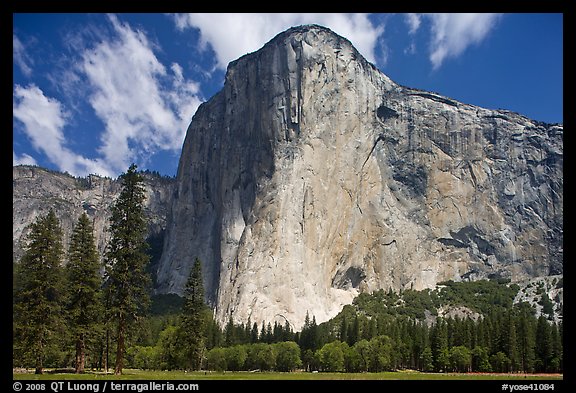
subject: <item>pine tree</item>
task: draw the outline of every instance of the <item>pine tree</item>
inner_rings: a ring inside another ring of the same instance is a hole
[[[55,340],[64,323],[62,310],[63,296],[63,277],[61,264],[63,259],[62,230],[54,211],[50,210],[46,216],[40,217],[31,225],[27,247],[18,265],[15,277],[14,306],[15,352],[21,352],[16,356],[29,354],[34,362],[36,374],[42,374],[47,349]]]
[[[282,341],[294,341],[294,334],[288,321],[289,320],[285,320],[285,322],[283,330]]]
[[[259,338],[257,323],[255,322],[254,321],[250,335],[250,339],[251,343],[257,343],[258,341],[258,336]]]
[[[118,198],[112,207],[112,212],[110,228],[111,237],[106,254],[107,272],[106,292],[107,299],[116,328],[116,341],[117,339],[115,375],[122,374],[126,349],[126,340],[130,330],[136,320],[143,315],[149,304],[148,288],[150,283],[150,279],[145,269],[150,257],[146,253],[148,246],[145,240],[146,222],[144,215],[143,205],[145,198],[142,176],[136,171],[136,165],[132,164],[126,173],[121,175],[122,183],[122,189]]]
[[[431,331],[431,339],[430,337],[431,347],[436,371],[445,371],[449,364],[448,332],[448,326],[446,321],[440,318],[438,318]]]
[[[274,322],[273,331],[273,335],[272,342],[276,343],[282,341],[282,325],[276,321]]]
[[[348,340],[348,326],[347,321],[345,316],[343,314],[342,321],[340,327],[339,336],[339,340],[342,342],[347,342]]]
[[[347,342],[349,346],[353,346],[359,339],[360,334],[359,321],[358,315],[355,315],[355,318],[352,327],[348,329]]]
[[[546,318],[541,314],[537,321],[536,334],[536,371],[545,372],[549,372],[549,365],[552,355],[553,346],[551,334],[551,328]]]
[[[202,356],[204,352],[206,339],[205,335],[206,313],[207,306],[204,301],[204,290],[200,260],[196,258],[188,280],[186,285],[185,294],[185,300],[180,325],[180,335],[185,348],[185,353],[189,368],[193,370],[199,370],[201,365]]]
[[[68,262],[66,266],[67,286],[68,299],[67,304],[69,327],[73,332],[76,350],[76,373],[84,373],[86,343],[96,336],[99,330],[99,322],[102,311],[101,295],[100,291],[101,283],[101,278],[99,274],[99,260],[93,233],[93,228],[88,217],[84,212],[78,221],[72,235],[68,253]]]
[[[506,332],[507,330],[506,343],[506,353],[510,361],[511,371],[517,371],[520,365],[518,349],[517,331],[513,312],[509,312],[507,317],[505,318],[507,321]]]
[[[249,343],[253,342],[251,340],[251,328],[252,324],[251,322],[251,318],[249,315],[248,322],[245,324],[244,329],[245,329],[244,333],[245,343],[249,344]]]
[[[274,338],[272,326],[270,322],[268,322],[266,329],[266,342],[270,344],[273,343]]]
[[[371,340],[372,338],[377,336],[378,332],[377,321],[375,317],[372,317],[369,322],[368,324],[368,328],[363,330],[362,333],[362,338],[367,340]],[[359,336],[358,341],[360,338]]]
[[[530,314],[528,310],[521,310],[520,312],[518,324],[518,350],[520,365],[523,372],[533,372],[535,365],[535,330],[532,322],[533,318]]]
[[[311,323],[308,311],[307,310],[304,321],[304,324],[300,333],[298,345],[299,344],[302,352],[309,350],[313,351],[313,346],[311,340],[310,329]],[[264,329],[264,324],[261,328]]]
[[[215,347],[220,347],[222,343],[222,331],[218,323],[214,319],[209,309],[206,313],[207,315],[206,321],[207,320],[205,332],[206,340],[206,349],[210,350]]]
[[[432,350],[428,346],[424,348],[420,357],[421,370],[425,372],[430,372],[434,370],[434,365],[432,353]]]
[[[224,331],[224,343],[226,347],[229,347],[237,344],[238,342],[236,335],[236,333],[234,324],[231,314],[229,318],[229,319]]]
[[[259,339],[260,342],[264,343],[268,342],[266,340],[266,328],[265,323],[266,322],[262,321],[260,332]]]
[[[562,349],[559,330],[557,324],[552,324],[551,329],[551,344],[552,348],[551,353],[551,359],[549,367],[549,372],[560,372],[562,361],[563,354],[562,353]]]

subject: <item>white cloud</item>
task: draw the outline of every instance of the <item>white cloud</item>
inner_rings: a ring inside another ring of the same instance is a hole
[[[13,166],[20,165],[37,165],[36,161],[33,157],[28,154],[24,153],[22,155],[18,156],[13,149]]]
[[[45,154],[60,170],[82,176],[92,173],[113,177],[124,171],[132,161],[143,167],[157,152],[168,150],[177,153],[181,149],[191,118],[202,101],[199,84],[185,77],[185,70],[177,63],[165,65],[156,57],[155,50],[162,50],[149,41],[145,33],[122,22],[115,15],[109,15],[105,28],[89,25],[74,34],[64,35],[64,44],[70,50],[66,57],[62,57],[53,71],[46,74],[46,78],[53,83],[53,88],[66,96],[59,100],[46,96],[42,90],[35,85],[14,87],[14,119],[23,125],[22,130],[29,138],[34,149]],[[85,116],[85,101],[104,126],[93,131],[99,133],[100,143],[96,143],[93,152],[85,153],[72,151],[72,144],[66,144],[65,129],[72,137],[73,125],[78,123],[72,116]],[[14,61],[29,65],[20,41],[14,34]],[[13,163],[32,162],[31,155],[19,155],[14,152]],[[82,154],[90,154],[95,159],[88,159]]]
[[[428,14],[422,15],[430,20],[431,24],[430,60],[434,69],[439,68],[446,59],[458,57],[470,46],[479,43],[485,39],[489,32],[493,29],[500,18],[502,14],[491,14],[487,13],[475,14],[455,14]]]
[[[419,14],[411,13],[409,13],[405,15],[405,20],[409,27],[409,33],[411,34],[415,34],[419,28],[421,23],[421,18]]]
[[[122,171],[133,161],[140,161],[161,150],[177,150],[181,148],[187,127],[193,114],[201,102],[198,85],[184,78],[182,68],[177,63],[172,64],[169,71],[157,58],[144,32],[132,29],[129,25],[121,22],[113,15],[109,19],[115,34],[110,39],[101,41],[94,47],[83,52],[79,68],[80,72],[86,76],[91,87],[89,101],[95,112],[105,125],[105,130],[101,139],[103,144],[98,148],[104,159],[115,171]]]
[[[205,50],[209,44],[216,54],[217,62],[216,66],[221,69],[226,69],[229,62],[243,55],[257,50],[277,34],[293,26],[316,23],[328,27],[338,34],[350,40],[363,56],[373,63],[376,58],[375,48],[378,38],[383,32],[383,26],[374,26],[368,18],[368,14],[352,14],[330,13],[306,14],[259,13],[255,14],[243,13],[222,13],[218,14],[182,14],[174,15],[175,24],[181,30],[188,28],[198,28],[201,33],[200,39],[201,47]]]
[[[30,77],[32,73],[32,69],[29,64],[33,63],[32,59],[27,54],[24,46],[17,36],[13,33],[13,60],[19,67],[24,75]]]
[[[84,175],[90,173],[99,173],[105,175],[110,175],[109,169],[98,160],[90,160],[74,153],[65,146],[66,142],[63,130],[66,125],[68,115],[59,101],[45,96],[42,90],[33,84],[25,87],[16,84],[13,94],[13,117],[23,124],[23,130],[27,135],[36,151],[42,151],[51,162],[55,164],[60,170],[75,175]],[[13,151],[13,164],[24,163],[35,163],[34,159],[28,154],[18,156]]]

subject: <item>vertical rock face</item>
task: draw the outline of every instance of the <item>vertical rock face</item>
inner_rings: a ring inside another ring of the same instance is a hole
[[[120,194],[122,181],[91,175],[85,178],[76,178],[66,174],[30,166],[15,166],[13,170],[13,260],[17,263],[23,254],[29,225],[36,221],[37,217],[53,209],[61,224],[64,234],[64,244],[67,249],[71,235],[79,217],[84,211],[92,220],[98,252],[103,256],[109,237],[108,229],[111,212],[110,208]],[[144,184],[146,196],[145,205],[145,213],[148,220],[148,240],[152,243],[163,237],[166,226],[166,219],[173,192],[174,180],[144,173]]]
[[[502,276],[518,280],[533,276],[562,273],[563,209],[563,126],[537,123],[515,113],[483,109],[431,93],[397,85],[364,59],[347,40],[320,26],[302,26],[284,31],[259,50],[229,64],[224,89],[199,108],[190,125],[183,149],[158,277],[159,291],[181,293],[195,257],[202,260],[207,298],[221,323],[231,316],[237,321],[272,321],[280,313],[299,329],[308,311],[320,322],[332,317],[359,292],[387,288],[426,288],[446,279],[460,280]]]

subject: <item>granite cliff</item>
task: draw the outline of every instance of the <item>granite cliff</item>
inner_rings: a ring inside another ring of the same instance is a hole
[[[53,208],[63,229],[65,249],[67,249],[70,237],[80,215],[84,212],[91,218],[94,226],[94,234],[98,250],[102,257],[109,238],[108,230],[111,206],[119,195],[121,190],[121,181],[89,174],[86,178],[80,178],[34,166],[14,166],[13,171],[13,261],[18,262],[23,253],[28,232],[28,225],[34,222],[38,216],[45,214]],[[146,194],[145,213],[148,220],[148,240],[152,247],[153,261],[157,263],[162,247],[167,214],[173,191],[174,179],[144,172],[144,185]]]
[[[207,300],[221,323],[231,317],[237,321],[273,321],[280,313],[298,330],[308,310],[320,323],[336,314],[360,292],[381,289],[428,288],[445,279],[466,280],[506,276],[514,281],[563,273],[563,126],[540,123],[510,111],[485,109],[433,93],[398,85],[363,58],[348,40],[321,26],[294,27],[276,36],[262,48],[229,64],[223,89],[198,109],[187,131],[168,217],[164,248],[157,273],[159,293],[181,293],[195,257],[202,259]]]

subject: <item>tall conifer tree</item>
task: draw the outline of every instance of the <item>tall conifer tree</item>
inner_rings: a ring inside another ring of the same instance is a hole
[[[536,363],[536,371],[543,372],[549,372],[549,364],[552,357],[553,346],[551,334],[551,327],[546,318],[542,315],[539,316],[536,327],[535,341]]]
[[[40,217],[31,226],[31,230],[28,236],[28,245],[17,269],[15,278],[14,301],[14,318],[15,352],[22,352],[31,356],[35,366],[35,374],[43,374],[44,360],[49,346],[54,342],[63,326],[62,301],[63,295],[62,268],[63,250],[62,239],[63,233],[54,211],[50,210],[46,216]]]
[[[93,227],[87,215],[83,213],[75,227],[71,239],[68,255],[68,262],[66,266],[67,276],[67,288],[68,296],[67,307],[69,326],[74,335],[76,351],[76,373],[84,373],[86,345],[91,338],[98,334],[100,318],[103,312],[101,298],[101,278],[99,274],[99,260],[93,232]]]
[[[145,268],[150,259],[147,254],[148,246],[145,239],[146,223],[143,210],[145,197],[142,177],[137,171],[136,165],[132,164],[126,173],[121,175],[122,185],[121,193],[112,207],[112,212],[110,228],[111,238],[106,252],[107,276],[106,289],[107,303],[111,309],[111,314],[116,326],[116,341],[117,339],[115,375],[122,374],[126,349],[126,341],[129,330],[137,319],[144,314],[149,304],[148,288],[150,283],[150,279]]]
[[[185,349],[185,353],[189,368],[193,370],[199,370],[206,342],[205,331],[207,312],[207,307],[204,301],[204,288],[202,279],[201,264],[200,260],[196,258],[188,280],[186,285],[185,294],[185,299],[180,326],[180,335],[183,341]]]

